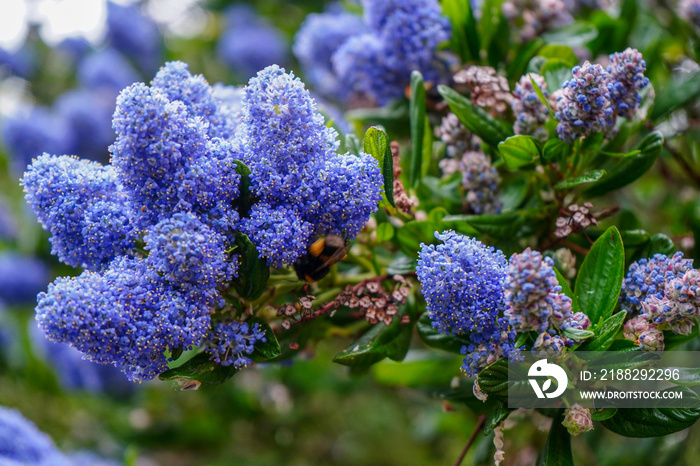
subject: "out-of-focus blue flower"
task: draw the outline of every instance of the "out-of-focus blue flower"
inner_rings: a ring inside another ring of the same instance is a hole
[[[468,335],[472,343],[461,350],[466,355],[462,369],[472,375],[500,356],[517,357],[517,349],[512,345],[516,334],[507,327],[507,319],[499,316],[505,307],[505,290],[507,262],[502,252],[486,246],[477,240],[449,231],[435,236],[444,243],[437,245],[422,245],[416,270],[426,302],[426,307],[434,327],[443,332],[456,335]]]
[[[115,106],[113,93],[109,91],[80,89],[76,89],[65,93],[56,100],[54,106],[58,115],[60,115],[72,131],[74,144],[70,151],[71,154],[95,160],[106,161],[108,154],[107,147],[114,141],[115,135],[111,128],[111,121]]]
[[[34,73],[36,65],[34,53],[27,44],[15,51],[9,51],[1,47],[0,48],[0,76],[7,75],[15,75],[27,78]]]
[[[54,343],[49,341],[33,320],[28,323],[30,341],[38,356],[47,362],[55,373],[60,384],[65,390],[86,390],[92,392],[108,393],[117,396],[126,396],[134,390],[134,384],[130,383],[117,368],[111,365],[96,364],[84,359],[80,352],[66,343]]]
[[[212,97],[217,100],[218,112],[222,119],[226,121],[225,125],[221,125],[226,127],[228,134],[224,137],[235,134],[241,123],[242,119],[242,113],[243,97],[245,92],[243,87],[227,86],[220,83],[217,83],[212,86]]]
[[[153,20],[142,13],[136,5],[120,5],[110,1],[107,5],[107,39],[113,47],[123,54],[134,59],[144,73],[151,73],[160,65],[162,52],[161,47],[161,36],[157,26]]]
[[[409,84],[411,70],[419,70],[427,81],[439,81],[446,65],[436,54],[438,46],[449,39],[451,34],[450,23],[435,0],[409,0],[405,1],[389,0],[363,0],[364,18],[372,33],[355,36],[346,41],[334,54],[332,58],[334,68],[343,85],[350,89],[355,93],[366,94],[380,104],[403,95],[405,87]]]
[[[679,3],[679,9],[680,17],[696,28],[696,30],[700,30],[700,0],[681,0]]]
[[[315,104],[299,79],[274,65],[260,72],[247,86],[243,118],[245,130],[242,136],[245,142],[243,160],[251,170],[251,190],[261,201],[244,228],[253,234],[253,225],[267,222],[272,236],[262,232],[255,234],[263,242],[255,244],[271,251],[280,251],[274,244],[282,245],[285,254],[278,258],[267,256],[269,264],[277,266],[292,264],[312,239],[312,234],[343,233],[351,237],[356,235],[372,213],[381,197],[381,174],[374,159],[366,154],[340,156],[336,154],[338,144],[335,131],[325,126],[323,117],[315,110]],[[294,226],[295,240],[291,241],[270,219],[284,218],[285,225]],[[266,220],[265,211],[273,217]]]
[[[92,48],[92,46],[86,38],[81,36],[73,36],[65,39],[57,45],[56,49],[66,54],[72,63],[78,63]]]
[[[10,252],[0,253],[0,300],[9,305],[19,304],[29,302],[34,302],[37,294],[45,288],[49,281],[49,271],[47,266],[42,262],[35,258],[20,255]]]
[[[304,69],[304,73],[312,87],[323,96],[342,99],[348,92],[340,83],[332,68],[331,58],[334,52],[351,37],[365,33],[367,29],[361,17],[350,13],[340,12],[338,13],[324,13],[308,15],[299,29],[294,40],[293,51]]]
[[[5,239],[11,239],[15,237],[17,233],[17,223],[8,207],[6,199],[2,196],[0,196],[0,240]]]
[[[481,151],[468,151],[462,155],[459,166],[463,173],[462,185],[467,191],[467,202],[472,211],[477,214],[495,214],[500,213],[502,205],[497,191],[500,184],[500,177],[496,169],[491,163],[490,158]]]
[[[63,119],[53,114],[47,109],[39,107],[34,107],[25,113],[20,113],[3,119],[1,131],[2,141],[10,154],[13,172],[22,173],[33,158],[40,156],[44,152],[59,154],[68,154],[74,143],[73,134],[68,125]]]
[[[49,466],[69,466],[70,462],[55,445],[49,436],[39,431],[35,425],[26,419],[16,410],[0,406],[0,459],[3,464],[16,465]]]
[[[254,76],[257,71],[273,64],[284,65],[287,60],[287,42],[281,33],[265,19],[248,6],[240,5],[230,9],[226,15],[227,28],[218,41],[217,52],[222,61],[244,79]]]
[[[264,332],[256,322],[252,327],[246,322],[222,322],[217,325],[208,338],[206,346],[208,352],[212,353],[212,358],[215,362],[224,366],[228,366],[233,365],[237,370],[245,367],[253,362],[248,356],[252,354],[254,350],[254,345],[259,342],[267,342]]]
[[[639,313],[642,308],[642,303],[652,296],[662,300],[665,296],[666,284],[674,279],[682,277],[687,271],[692,270],[692,260],[683,259],[683,253],[679,251],[670,258],[662,254],[656,254],[650,259],[641,259],[631,264],[623,283],[620,298],[621,308],[631,314]]]
[[[609,134],[614,128],[614,110],[610,98],[610,93],[608,89],[609,75],[600,65],[586,61],[582,66],[575,66],[572,70],[573,78],[563,84],[563,88],[554,93],[553,97],[556,101],[556,111],[555,116],[559,121],[556,131],[560,138],[565,141],[571,143],[577,139],[596,133]]]
[[[508,0],[502,4],[502,11],[505,17],[518,32],[520,37],[523,42],[531,40],[545,32],[559,28],[573,22],[573,18],[568,10],[564,1],[560,0]]]
[[[532,73],[522,76],[516,84],[513,93],[514,98],[511,104],[512,109],[516,119],[513,127],[515,134],[531,135],[545,142],[548,136],[543,126],[549,120],[549,110],[539,98],[532,83],[533,79],[544,95],[545,99],[549,98],[546,82],[542,76]]]
[[[115,96],[121,90],[135,82],[139,81],[138,74],[129,63],[119,52],[112,48],[108,48],[103,50],[97,51],[86,56],[81,60],[78,66],[77,75],[78,79],[83,86],[92,89],[107,89],[113,92]]]
[[[610,55],[611,64],[607,70],[610,77],[610,81],[608,87],[615,111],[617,115],[630,119],[634,117],[639,107],[641,97],[638,91],[649,84],[649,79],[644,76],[644,72],[646,69],[646,64],[641,54],[635,49],[628,48],[622,52],[615,53]]]

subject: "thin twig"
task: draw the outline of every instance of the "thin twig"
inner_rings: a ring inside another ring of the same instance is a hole
[[[686,175],[690,177],[696,184],[700,185],[700,175],[693,169],[685,158],[677,151],[673,148],[667,143],[664,143],[664,147],[675,160],[681,164],[684,170]]]
[[[472,444],[476,438],[477,434],[482,430],[485,424],[486,419],[486,415],[481,415],[478,420],[477,424],[461,453],[454,466],[459,466],[463,460]]]

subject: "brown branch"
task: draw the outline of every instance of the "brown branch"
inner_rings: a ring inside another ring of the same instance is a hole
[[[481,415],[478,420],[477,424],[461,453],[454,466],[459,466],[462,462],[468,451],[471,446],[476,438],[477,434],[482,430],[485,424],[486,419],[486,415]]]

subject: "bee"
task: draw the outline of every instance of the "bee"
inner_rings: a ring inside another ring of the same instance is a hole
[[[319,238],[309,246],[306,254],[299,259],[294,265],[295,272],[300,280],[304,280],[308,282],[315,282],[326,276],[329,272],[332,265],[344,259],[347,255],[347,245],[348,241],[339,235],[335,234],[330,234],[323,238]]]

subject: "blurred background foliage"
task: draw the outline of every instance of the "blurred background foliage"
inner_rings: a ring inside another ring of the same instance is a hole
[[[13,167],[5,133],[0,156],[0,404],[17,409],[53,438],[61,450],[88,450],[129,464],[208,465],[360,465],[441,465],[454,463],[477,423],[479,406],[472,399],[445,401],[443,396],[458,372],[460,358],[426,351],[418,345],[401,364],[383,360],[366,374],[354,374],[347,368],[330,362],[350,341],[345,338],[328,339],[299,354],[290,363],[254,365],[219,387],[181,392],[176,384],[157,382],[131,385],[119,374],[80,360],[79,354],[42,341],[33,329],[33,296],[55,277],[77,273],[51,256],[48,238],[25,205],[18,179],[23,167]],[[700,197],[700,147],[699,108],[697,101],[677,113],[670,89],[697,92],[700,84],[686,81],[696,70],[700,45],[696,31],[675,14],[675,1],[622,2],[623,11],[617,19],[597,10],[584,12],[596,34],[572,46],[588,46],[593,58],[632,46],[643,52],[657,99],[664,92],[667,99],[653,109],[669,143],[653,168],[634,184],[611,194],[605,201],[623,208],[600,228],[615,224],[622,230],[643,229],[667,235],[689,257],[700,259]],[[176,59],[188,62],[192,73],[203,73],[211,83],[244,84],[251,75],[245,64],[227,62],[223,39],[236,27],[227,16],[233,8],[248,8],[253,18],[237,26],[243,30],[234,42],[257,36],[245,28],[260,27],[279,40],[276,50],[264,50],[274,39],[242,44],[254,58],[269,56],[304,77],[291,52],[292,38],[307,14],[341,6],[320,0],[287,2],[279,0],[241,2],[214,0],[187,3],[182,13],[192,18],[191,25],[151,21],[158,32],[151,61],[127,50],[116,35],[91,44],[46,43],[37,26],[31,26],[22,46],[0,57],[0,119],[16,118],[15,109],[43,108],[59,116],[58,100],[75,88],[101,93],[80,72],[79,63],[88,55],[115,48],[139,81],[148,79],[162,62]],[[700,453],[700,426],[657,439],[629,439],[601,429],[573,440],[576,464],[649,464],[696,464]],[[534,411],[511,415],[506,428],[506,451],[519,453],[508,456],[507,464],[532,464],[545,441],[550,420]],[[404,101],[389,120],[380,111],[354,121],[358,131],[377,121],[384,124],[393,140],[409,136]],[[492,436],[479,435],[463,464],[493,464]],[[1,261],[16,254],[35,263],[21,268],[22,280],[16,280],[16,270]],[[79,155],[106,161],[107,153],[85,148]],[[341,8],[360,11],[357,3],[345,0]],[[124,71],[116,61],[108,61],[104,69]],[[128,4],[148,14],[148,2]],[[53,152],[50,133],[41,151]],[[16,133],[26,142],[29,133],[17,128]],[[431,190],[420,195],[430,205]],[[435,207],[447,201],[437,195]],[[104,91],[115,97],[118,89]],[[513,44],[510,57],[518,52]]]

